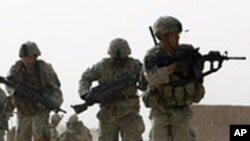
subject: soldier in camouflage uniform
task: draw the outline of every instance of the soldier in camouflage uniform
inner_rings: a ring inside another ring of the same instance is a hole
[[[159,18],[154,24],[153,29],[156,36],[160,41],[160,43],[148,51],[144,59],[144,67],[143,67],[145,76],[148,83],[148,87],[146,91],[143,96],[143,100],[146,106],[151,108],[150,118],[152,122],[151,137],[151,141],[195,141],[195,135],[192,129],[191,124],[192,111],[191,110],[190,105],[195,102],[199,102],[203,98],[205,91],[202,82],[204,80],[198,80],[194,78],[194,74],[191,63],[185,60],[182,61],[164,62],[169,65],[160,65],[164,60],[158,59],[162,56],[174,56],[183,53],[187,51],[193,50],[192,45],[185,45],[187,44],[179,45],[179,35],[182,30],[182,26],[179,20],[173,17],[169,16],[165,16]],[[203,70],[203,65],[198,59],[195,63],[199,70]],[[187,77],[189,81],[185,81]]]
[[[66,124],[67,129],[66,130],[66,131],[62,133],[60,137],[60,141],[92,141],[92,137],[88,128],[84,125],[82,121],[79,121],[77,115],[75,115],[75,114],[71,116]]]
[[[139,114],[139,110],[140,106],[139,103],[139,98],[137,95],[137,91],[138,87],[135,83],[133,86],[129,86],[117,92],[116,96],[119,96],[119,100],[106,103],[100,105],[100,110],[97,115],[97,117],[100,121],[99,126],[99,141],[118,141],[119,135],[120,134],[123,141],[142,141],[142,136],[141,136],[144,131],[144,124],[142,118]],[[98,81],[99,85],[111,83],[115,81],[123,75],[134,75],[139,76],[142,66],[140,61],[128,56],[131,52],[129,45],[127,41],[121,38],[116,38],[111,41],[109,46],[108,53],[111,57],[102,59],[102,60],[90,68],[87,69],[82,75],[81,79],[79,83],[79,93],[82,98],[88,93],[90,88],[93,81]]]
[[[63,117],[58,114],[59,113],[54,113],[51,118],[50,125],[49,123],[50,135],[50,141],[60,141],[59,136],[59,135],[56,128],[57,128],[58,125],[62,118]]]
[[[29,41],[23,44],[22,43],[19,54],[20,59],[11,67],[9,73],[8,78],[15,81],[20,82],[26,85],[35,89],[38,89],[44,92],[43,94],[50,94],[46,96],[58,106],[62,104],[63,99],[62,98],[62,93],[60,89],[60,83],[58,78],[51,64],[48,63],[42,60],[38,59],[38,57],[41,53],[36,43]],[[41,104],[24,97],[18,97],[14,95],[15,89],[8,87],[7,89],[10,95],[13,99],[15,107],[17,108],[17,116],[18,120],[17,127],[16,138],[19,141],[31,141],[33,137],[34,141],[50,141],[49,126],[49,114],[51,110]]]

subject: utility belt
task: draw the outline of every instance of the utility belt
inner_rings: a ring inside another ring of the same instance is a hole
[[[106,100],[105,99],[103,103],[102,104],[102,105],[106,105],[107,104],[120,102],[126,100],[134,99],[138,99],[139,97],[136,95],[127,95],[129,96],[121,95],[117,95],[117,96],[110,98]]]
[[[137,99],[140,98],[136,95],[130,95],[128,96],[124,95],[120,95],[112,102],[117,102],[127,100],[133,99]]]
[[[139,100],[137,95],[133,95],[129,96],[124,96],[124,98],[122,99],[107,103],[104,103],[100,105],[102,110],[107,111],[105,112],[112,113],[114,115],[122,115],[133,112],[138,110],[139,112]]]

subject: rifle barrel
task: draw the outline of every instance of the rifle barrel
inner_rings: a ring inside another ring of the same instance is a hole
[[[246,57],[227,57],[228,60],[246,60]]]
[[[64,110],[60,108],[55,110],[57,111],[55,112],[59,112],[60,111],[66,114],[67,112]]]

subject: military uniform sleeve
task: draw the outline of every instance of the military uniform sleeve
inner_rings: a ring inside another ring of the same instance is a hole
[[[99,66],[101,66],[101,63],[98,63],[96,64],[91,67],[87,68],[88,69],[84,72],[83,73],[79,82],[79,87],[78,91],[80,96],[82,97],[83,95],[83,98],[85,94],[89,92],[89,89],[93,81],[98,80],[98,79],[100,76],[99,72],[98,69],[99,71]]]
[[[7,130],[8,128],[8,120],[12,115],[13,111],[15,107],[14,106],[11,102],[12,102],[12,99],[11,98],[6,96],[5,92],[0,88],[0,130],[2,127],[2,130]]]
[[[40,61],[41,62],[39,68],[41,69],[40,72],[42,84],[44,88],[43,88],[45,92],[48,92],[49,96],[49,97],[56,105],[60,107],[63,102],[63,97],[61,89],[61,84],[55,71],[51,64]]]
[[[154,86],[162,84],[165,84],[169,82],[169,77],[168,68],[166,67],[162,67],[158,68],[155,63],[156,63],[154,57],[155,59],[155,55],[152,53],[150,52],[149,51],[144,59],[144,62],[143,69],[145,77],[148,82],[150,86]]]
[[[21,61],[17,61],[13,66],[12,65],[7,75],[7,78],[10,78],[16,80],[21,79],[17,77],[20,77],[19,73],[21,72],[22,66],[23,65]],[[9,95],[12,96],[14,93],[15,89],[11,87],[6,86],[6,90]]]
[[[49,67],[48,71],[49,71],[50,85],[52,87],[54,87],[52,88],[56,90],[60,90],[60,88],[61,84],[56,73],[51,64],[49,64],[48,69]]]
[[[145,77],[143,72],[142,65],[141,61],[136,59],[136,63],[138,74],[138,88],[143,91],[146,90],[148,82],[147,81]]]
[[[6,96],[4,91],[0,88],[0,101],[4,99]]]

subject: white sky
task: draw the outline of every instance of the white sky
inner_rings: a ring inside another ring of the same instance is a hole
[[[153,41],[149,32],[148,26],[152,25],[159,16],[170,15],[179,19],[183,24],[184,29],[189,29],[190,31],[181,35],[181,43],[190,43],[197,47],[201,47],[201,51],[204,55],[210,50],[217,50],[223,52],[227,49],[230,56],[245,56],[249,58],[250,52],[250,0],[239,0],[235,1],[221,0],[206,0],[201,1],[195,0],[133,0],[39,0],[0,0],[0,74],[5,77],[10,67],[18,59],[18,52],[21,44],[28,40],[35,41],[42,52],[42,56],[40,58],[52,63],[62,83],[62,87],[65,101],[62,108],[68,110],[65,121],[73,111],[69,105],[81,102],[77,94],[78,82],[83,71],[89,66],[106,56],[108,45],[111,40],[116,37],[121,37],[127,39],[130,44],[132,51],[132,56],[142,60],[146,51],[153,46]],[[244,61],[235,61],[225,62],[222,69],[215,73],[205,78],[206,95],[201,104],[215,104],[246,105],[250,104],[249,88],[250,80],[250,65],[248,60]],[[79,116],[89,128],[97,127],[98,123],[95,116],[98,106],[94,106]],[[150,127],[148,119],[148,110],[142,105],[142,113],[147,124],[147,132]],[[145,133],[143,137],[148,137]],[[0,87],[5,88],[2,84]]]

